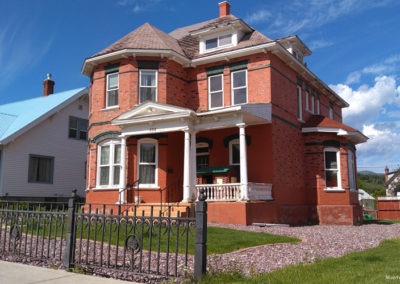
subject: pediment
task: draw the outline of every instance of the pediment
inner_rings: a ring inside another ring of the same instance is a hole
[[[130,120],[135,120],[150,119],[159,117],[176,116],[191,116],[194,111],[190,109],[171,105],[158,103],[154,102],[147,102],[137,106],[132,109],[122,114],[115,119],[114,118],[114,122],[120,122]]]

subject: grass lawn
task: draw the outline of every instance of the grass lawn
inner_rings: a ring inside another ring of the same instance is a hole
[[[400,282],[400,259],[399,255],[400,249],[400,239],[385,240],[379,247],[370,249],[360,252],[352,253],[340,258],[332,258],[320,260],[312,264],[301,264],[292,266],[269,273],[260,274],[247,278],[238,271],[231,271],[230,273],[206,276],[201,283],[308,283],[375,283]]]

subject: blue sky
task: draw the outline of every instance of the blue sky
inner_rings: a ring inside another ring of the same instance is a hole
[[[310,70],[346,100],[351,106],[343,111],[345,123],[362,131],[370,138],[368,142],[358,146],[358,169],[382,172],[386,165],[392,170],[400,167],[400,37],[398,29],[400,25],[400,1],[393,0],[252,0],[230,0],[232,14],[244,20],[254,28],[273,39],[297,34],[314,53],[305,59]],[[62,1],[40,0],[30,1],[22,0],[0,1],[0,104],[42,96],[42,83],[48,72],[52,73],[56,92],[63,91],[89,85],[89,79],[81,74],[82,62],[146,22],[150,23],[168,33],[176,28],[218,17],[218,0],[187,1],[177,0],[77,0]]]

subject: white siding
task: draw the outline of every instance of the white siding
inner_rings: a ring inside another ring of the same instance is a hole
[[[3,195],[16,196],[43,197],[70,197],[72,190],[77,189],[78,196],[84,196],[85,182],[85,166],[87,147],[87,142],[82,140],[77,140],[68,138],[69,116],[73,116],[86,119],[88,115],[88,107],[87,96],[84,96],[69,105],[59,112],[40,124],[29,130],[7,145],[3,149]],[[28,183],[29,154],[33,154],[54,157],[54,169],[53,184],[35,183]]]

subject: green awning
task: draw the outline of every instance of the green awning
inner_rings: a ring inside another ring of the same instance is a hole
[[[226,166],[216,166],[201,168],[197,170],[197,174],[203,175],[206,174],[213,174],[222,173],[226,173],[230,170],[233,169],[233,166],[229,166],[230,165]]]

